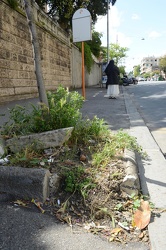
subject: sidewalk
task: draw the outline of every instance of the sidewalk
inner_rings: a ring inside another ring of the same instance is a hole
[[[36,211],[29,211],[26,209],[11,206],[9,202],[0,202],[0,213],[1,217],[0,236],[0,249],[7,250],[15,250],[19,249],[24,250],[34,250],[38,249],[49,250],[55,249],[60,250],[114,250],[138,250],[150,250],[146,243],[130,243],[126,246],[113,243],[108,243],[93,235],[75,232],[74,235],[70,228],[55,221],[55,218],[44,214],[40,214]],[[100,118],[103,118],[108,124],[111,129],[116,132],[117,130],[122,129],[137,137],[138,142],[149,155],[150,160],[145,162],[138,161],[141,182],[143,191],[145,194],[150,193],[151,201],[159,208],[166,208],[166,199],[164,199],[166,192],[165,188],[166,186],[164,179],[166,175],[166,170],[165,166],[166,162],[151,135],[133,104],[131,99],[127,92],[127,88],[121,87],[121,93],[117,100],[103,98],[106,93],[106,89],[96,86],[86,89],[86,99],[81,110],[83,116],[91,118],[95,115]],[[160,218],[156,218],[150,223],[149,228],[150,239],[152,247],[151,250],[166,250],[166,244],[165,240],[166,230],[166,214],[162,213]],[[29,102],[37,103],[38,99],[31,99],[18,102],[13,102],[8,105],[0,105],[0,114],[7,112],[7,108],[17,104],[23,105]],[[0,126],[6,121],[6,118],[2,116],[0,120]],[[81,89],[77,91],[82,94]]]
[[[142,146],[144,151],[148,154],[148,159],[141,162],[139,158],[137,162],[138,164],[142,190],[145,195],[149,195],[150,199],[154,206],[160,210],[166,210],[166,160],[163,155],[160,149],[154,139],[149,130],[146,126],[132,101],[132,97],[128,94],[126,90],[124,90],[124,94],[127,111],[129,115],[131,127],[130,128],[130,135],[137,137],[138,144]],[[166,249],[166,243],[165,239],[166,235],[166,213],[164,212],[153,218],[149,226],[149,233],[151,244],[152,250],[162,250]]]

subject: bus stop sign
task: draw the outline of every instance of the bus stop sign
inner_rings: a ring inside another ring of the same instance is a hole
[[[87,9],[83,8],[79,8],[74,14],[72,20],[73,42],[81,42],[85,41],[92,40],[92,39],[91,18],[90,12]]]

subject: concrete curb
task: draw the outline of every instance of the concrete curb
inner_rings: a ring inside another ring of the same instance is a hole
[[[26,168],[10,166],[0,166],[0,191],[2,194],[6,194],[5,198],[10,197],[21,199],[37,199],[43,202],[49,197],[50,193],[58,189],[59,185],[60,179],[56,174],[52,175],[49,171],[41,168]],[[121,191],[125,193],[130,196],[133,194],[138,195],[140,188],[140,183],[138,175],[138,171],[135,153],[133,151],[125,149],[124,155],[126,163],[125,174],[126,174],[120,187]],[[1,195],[2,200],[4,196]]]
[[[30,168],[26,168],[10,166],[11,167],[5,166],[0,166],[0,192],[5,193],[14,197],[14,198],[25,199],[37,199],[43,202],[45,202],[46,198],[49,197],[49,182],[51,174],[50,174],[49,170],[41,169]]]
[[[66,128],[59,129],[38,133],[30,134],[26,136],[22,136],[14,137],[10,139],[6,140],[6,147],[11,149],[10,150],[10,151],[16,153],[25,148],[34,144],[37,150],[38,149],[45,149],[58,147],[63,145],[71,136],[71,134],[74,128],[72,127],[68,127]]]
[[[126,167],[125,172],[126,174],[121,185],[120,184],[121,191],[125,192],[126,194],[130,196],[132,194],[138,195],[138,194],[140,191],[140,182],[138,174],[138,170],[135,153],[133,151],[126,149],[125,150],[124,154],[126,162]]]

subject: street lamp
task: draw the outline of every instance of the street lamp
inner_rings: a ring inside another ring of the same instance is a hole
[[[109,8],[110,10],[109,5],[111,2],[112,6],[115,4],[116,0],[105,0],[106,3],[107,1],[107,65],[109,62]]]

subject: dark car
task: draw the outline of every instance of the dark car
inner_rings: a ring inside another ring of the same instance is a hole
[[[124,86],[126,86],[130,84],[138,84],[138,80],[136,78],[132,77],[129,78],[127,75],[123,75],[125,76],[121,79],[122,81]]]

